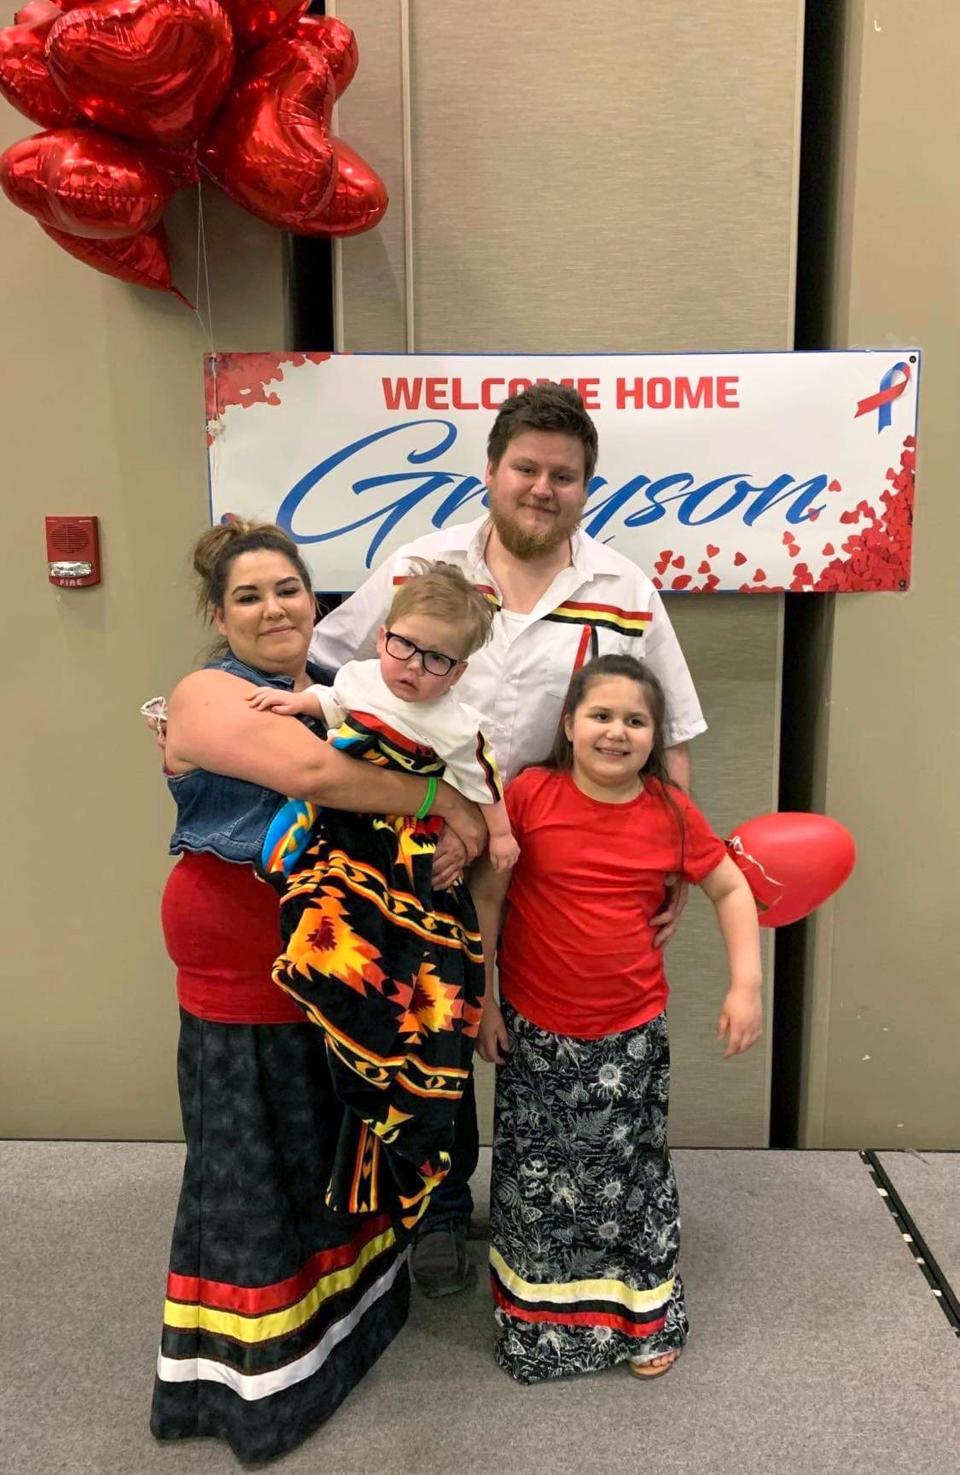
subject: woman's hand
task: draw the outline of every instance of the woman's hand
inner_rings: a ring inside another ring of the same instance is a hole
[[[465,847],[455,832],[447,826],[441,834],[436,847],[432,870],[432,885],[435,890],[445,890],[460,880],[467,860]]]
[[[719,1019],[717,1039],[721,1041],[726,1038],[728,1043],[723,1055],[726,1059],[748,1050],[762,1035],[762,1004],[760,986],[732,986],[724,1001]]]
[[[477,1039],[477,1051],[485,1061],[498,1065],[506,1064],[506,1054],[510,1048],[509,1035],[499,1006],[494,1000],[488,1000],[484,1005],[482,1017]]]
[[[487,829],[479,806],[466,799],[453,787],[442,781],[438,785],[436,797],[432,813],[443,819],[463,845],[466,864],[475,859],[485,848],[487,840]]]

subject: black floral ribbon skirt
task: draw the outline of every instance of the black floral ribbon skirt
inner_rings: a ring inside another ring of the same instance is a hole
[[[491,1280],[496,1307],[498,1363],[523,1384],[601,1369],[626,1360],[645,1362],[684,1344],[687,1332],[682,1283],[677,1271],[679,1216],[677,1186],[666,1142],[669,1079],[669,1052],[665,1014],[624,1033],[593,1039],[562,1036],[540,1029],[508,1006],[503,1007],[512,1047],[497,1076],[491,1212]]]
[[[432,866],[440,824],[407,816],[368,816],[307,806],[293,800],[275,819],[264,848],[264,872],[281,892],[280,920],[285,947],[274,968],[274,981],[302,1006],[308,1019],[323,1031],[334,1089],[345,1108],[325,1200],[330,1207],[348,1213],[389,1211],[401,1236],[412,1230],[426,1209],[431,1191],[449,1171],[454,1117],[470,1072],[484,985],[481,942],[470,895],[462,884],[443,893],[432,892]],[[353,743],[337,742],[354,756],[419,774],[443,770],[433,751],[352,717]],[[293,852],[294,865],[283,862]]]

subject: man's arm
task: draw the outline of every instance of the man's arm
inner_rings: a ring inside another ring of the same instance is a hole
[[[669,880],[663,906],[658,914],[650,920],[654,930],[654,947],[662,948],[675,934],[688,897],[688,885],[680,875]],[[688,743],[680,743],[666,749],[666,761],[668,774],[684,792],[689,794],[691,774],[691,767]]]
[[[666,749],[666,763],[669,776],[685,793],[690,794],[691,765],[688,743],[679,743]]]

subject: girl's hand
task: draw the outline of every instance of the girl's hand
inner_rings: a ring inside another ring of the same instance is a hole
[[[483,1060],[496,1065],[506,1064],[506,1055],[510,1047],[508,1032],[499,1005],[491,999],[485,1003],[477,1040],[477,1049]]]
[[[723,1058],[728,1058],[747,1051],[762,1035],[762,1001],[759,987],[748,986],[734,987],[729,990],[721,1010],[718,1027],[717,1039],[721,1041],[726,1038],[728,1042]]]

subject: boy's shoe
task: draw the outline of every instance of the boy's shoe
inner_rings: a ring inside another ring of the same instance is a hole
[[[476,1270],[467,1251],[468,1220],[451,1220],[435,1228],[427,1227],[417,1236],[412,1252],[411,1269],[415,1283],[425,1295],[436,1298],[461,1292],[476,1282]]]

